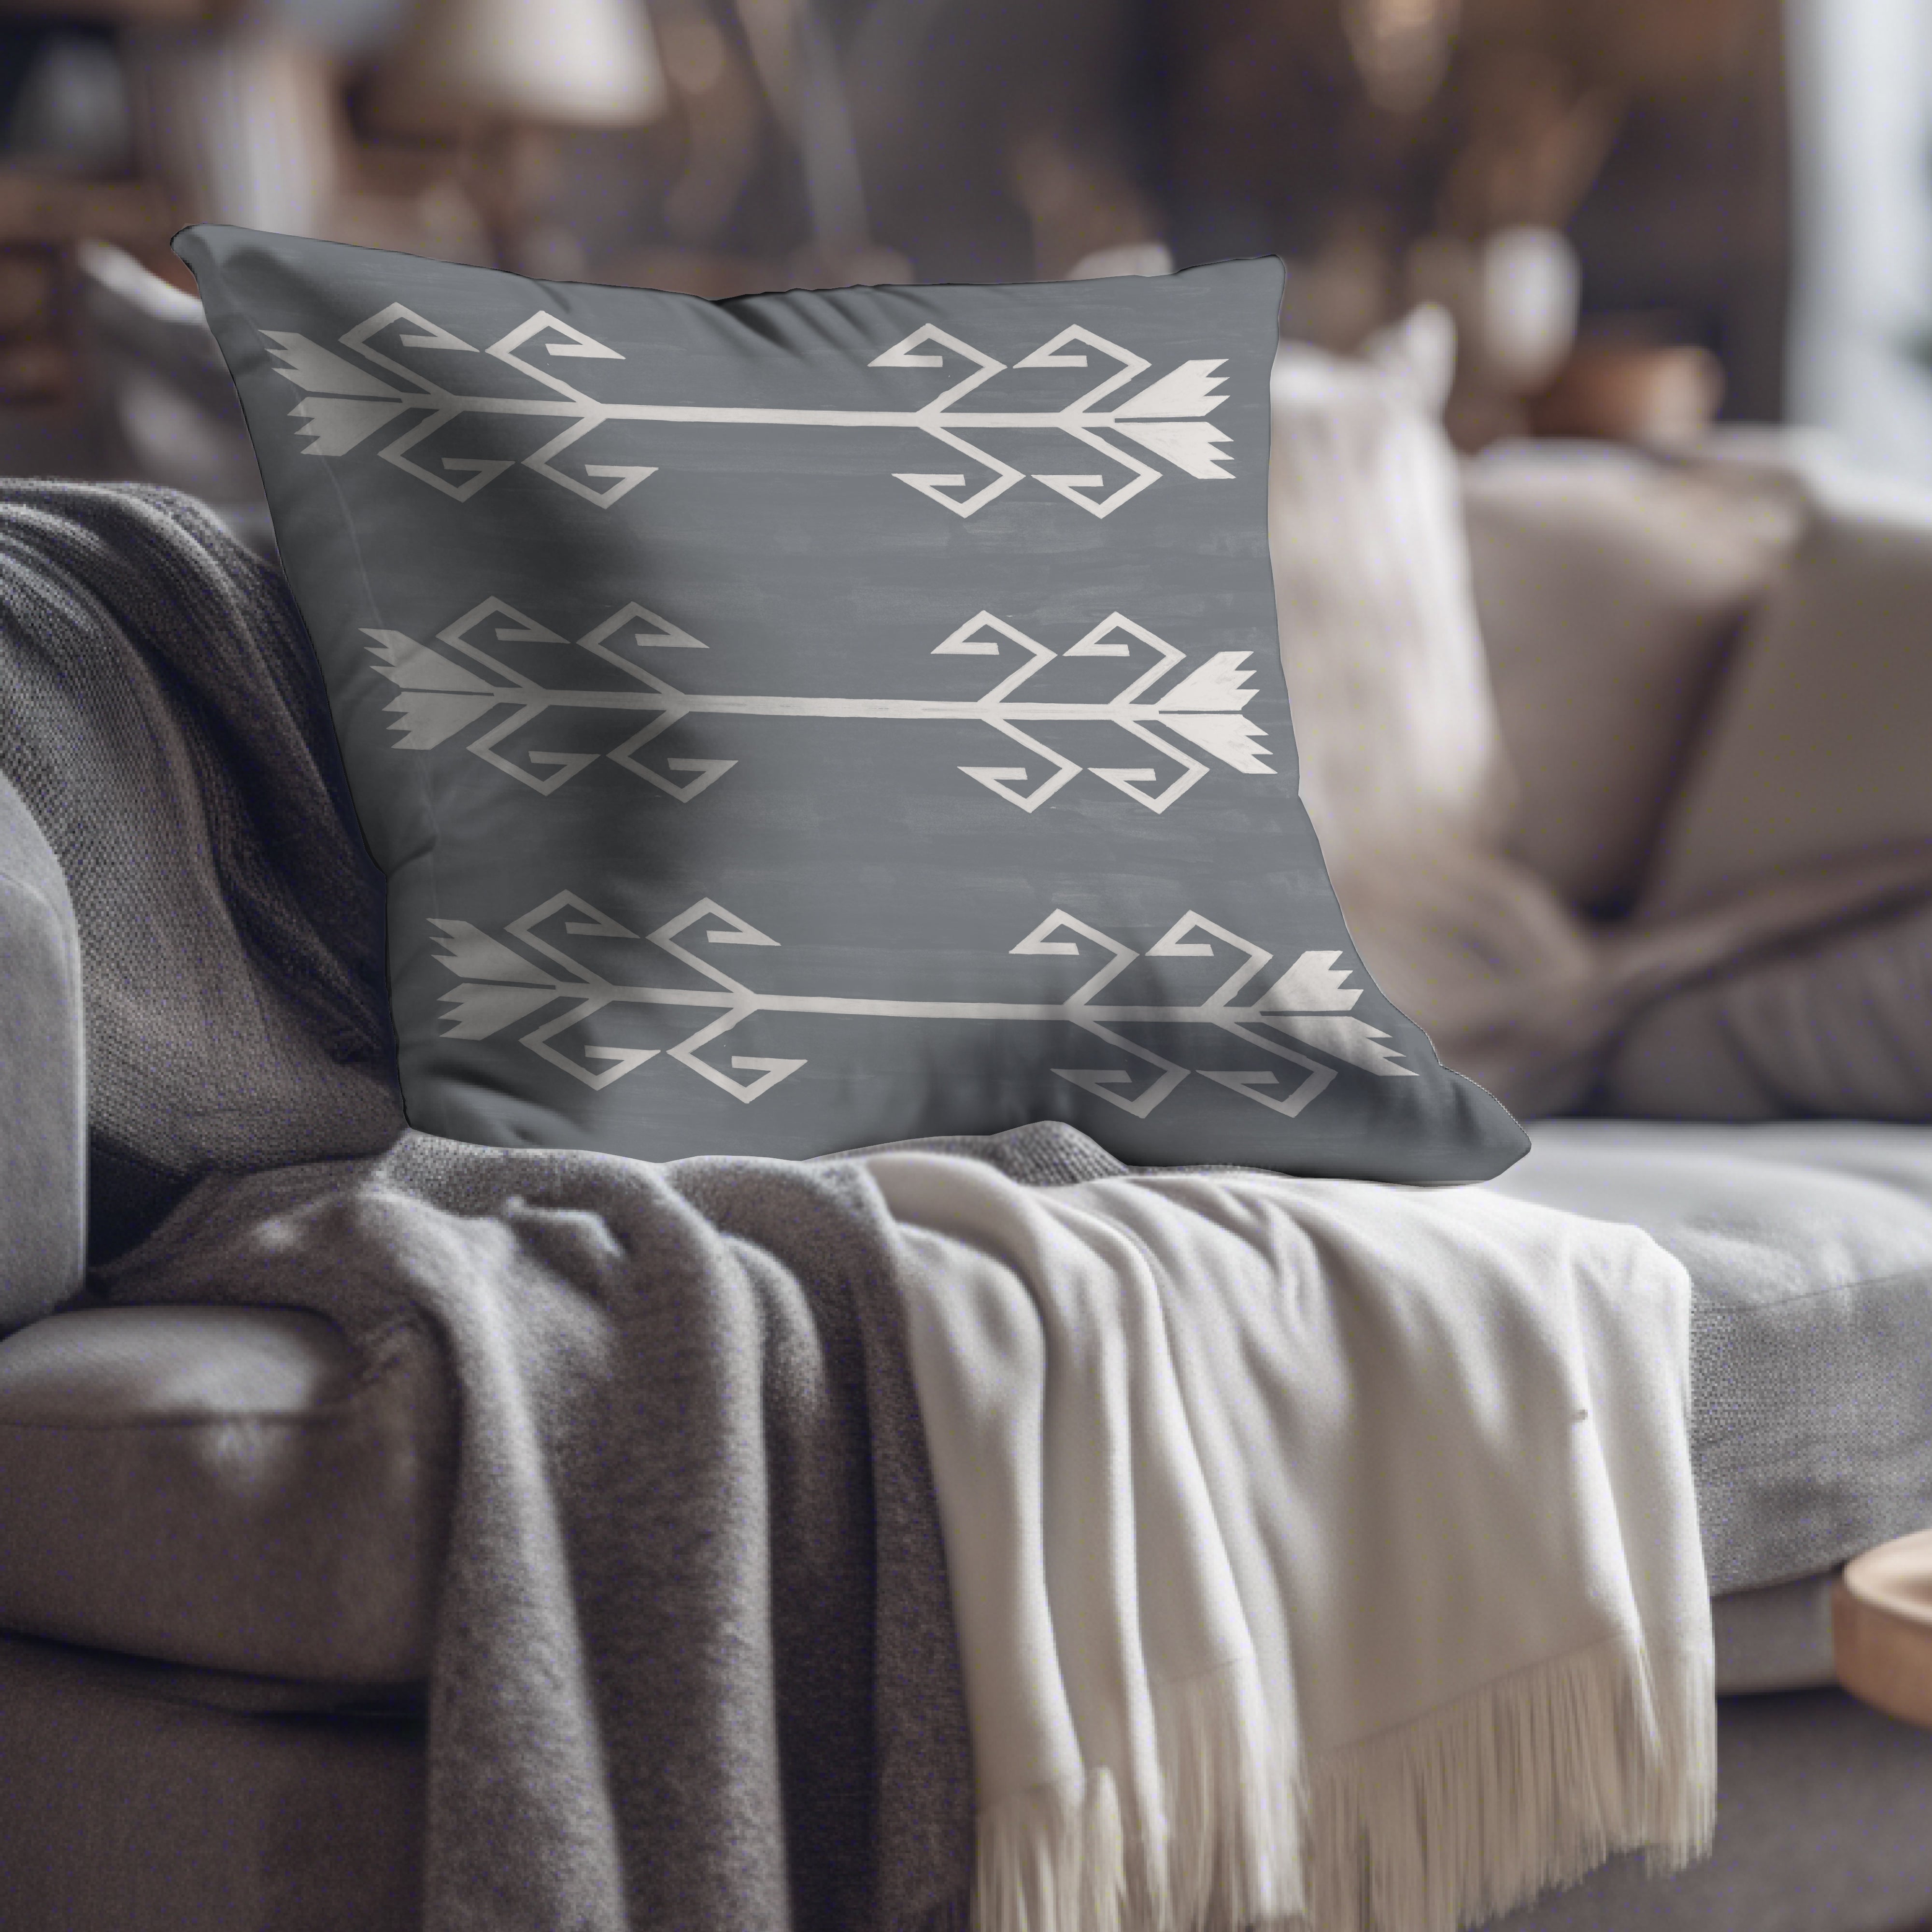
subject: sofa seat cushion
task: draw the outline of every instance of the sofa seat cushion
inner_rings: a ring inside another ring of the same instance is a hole
[[[316,1682],[372,1685],[410,1682],[424,1676],[453,1466],[452,1416],[435,1346],[418,1330],[401,1326],[364,1356],[320,1317],[288,1310],[170,1306],[84,1309],[52,1316],[0,1342],[0,1629],[208,1669]]]
[[[452,1468],[451,1415],[434,1345],[409,1328],[365,1360],[320,1318],[287,1310],[174,1307],[95,1309],[50,1317],[0,1342],[0,1628],[212,1669],[328,1684],[406,1684],[424,1676]],[[1575,1120],[1535,1122],[1531,1154],[1492,1186],[1528,1199],[1643,1227],[1687,1264],[1694,1282],[1693,1448],[1711,1589],[1719,1595],[1818,1576],[1858,1551],[1932,1521],[1932,1130],[1843,1122],[1738,1126]],[[1810,1634],[1796,1654],[1784,1638],[1725,1688],[1816,1679],[1810,1597],[1794,1612]]]
[[[1534,1123],[1532,1154],[1491,1186],[1520,1198],[1642,1227],[1684,1263],[1693,1280],[1692,1447],[1706,1556],[1714,1595],[1816,1574],[1866,1548],[1932,1522],[1932,1130],[1844,1120],[1744,1125],[1562,1119]]]

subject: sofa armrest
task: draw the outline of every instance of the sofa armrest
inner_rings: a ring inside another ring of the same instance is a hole
[[[77,928],[61,866],[19,792],[0,776],[0,1335],[27,1324],[66,1300],[81,1286],[85,1270],[86,1129],[81,958]]]

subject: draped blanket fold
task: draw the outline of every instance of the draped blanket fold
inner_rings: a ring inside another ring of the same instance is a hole
[[[1714,1690],[1709,1610],[1687,1442],[1689,1283],[1682,1267],[1636,1230],[1540,1210],[1473,1189],[1433,1193],[1225,1172],[1132,1175],[1045,1190],[909,1150],[866,1163],[913,1258],[905,1281],[914,1369],[938,1487],[971,1718],[980,1816],[976,1924],[981,1932],[1243,1927],[1306,1912],[1319,1932],[1451,1932],[1582,1874],[1616,1850],[1643,1846],[1666,1868],[1706,1852],[1714,1817]]]
[[[1318,1932],[1448,1932],[1634,1845],[1670,1864],[1705,1844],[1714,1786],[1711,1633],[1686,1436],[1688,1282],[1642,1235],[1498,1198],[1222,1172],[1134,1174],[1064,1126],[798,1163],[718,1158],[654,1167],[591,1154],[471,1148],[404,1130],[388,1064],[380,992],[380,884],[356,847],[314,667],[280,583],[186,500],[138,487],[0,485],[0,765],[30,802],[70,878],[87,974],[91,1136],[98,1173],[146,1177],[171,1217],[92,1280],[99,1299],[294,1306],[335,1322],[376,1371],[406,1330],[434,1339],[458,1398],[455,1488],[430,1666],[424,1932],[1231,1932],[1302,1916]]]

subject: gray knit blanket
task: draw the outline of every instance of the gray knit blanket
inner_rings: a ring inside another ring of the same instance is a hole
[[[94,1270],[91,1292],[111,1300],[281,1304],[328,1317],[374,1361],[400,1328],[428,1331],[459,1395],[458,1468],[430,1684],[425,1932],[845,1932],[963,1923],[974,1855],[971,1759],[940,1534],[895,1283],[905,1258],[875,1184],[856,1162],[699,1159],[659,1168],[590,1154],[475,1148],[407,1130],[396,1097],[382,988],[382,885],[355,831],[312,659],[280,580],[187,499],[141,486],[0,484],[0,766],[26,797],[67,871],[84,948],[92,1145],[97,1180],[134,1202],[128,1252]],[[1071,1130],[1048,1126],[957,1146],[1022,1180],[1059,1183],[1123,1171]],[[156,1232],[139,1226],[142,1184],[174,1210]]]

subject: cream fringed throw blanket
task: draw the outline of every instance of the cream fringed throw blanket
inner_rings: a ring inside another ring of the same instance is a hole
[[[904,1290],[913,1366],[938,1494],[967,1688],[979,1807],[976,1932],[1243,1928],[1308,1910],[1316,1932],[1451,1932],[1581,1874],[1616,1849],[1645,1845],[1666,1867],[1708,1849],[1715,1795],[1714,1655],[1686,1432],[1689,1283],[1682,1266],[1635,1230],[1551,1213],[1472,1190],[1435,1193],[1219,1172],[1102,1179],[1048,1190],[909,1151],[866,1162],[916,1261]]]

